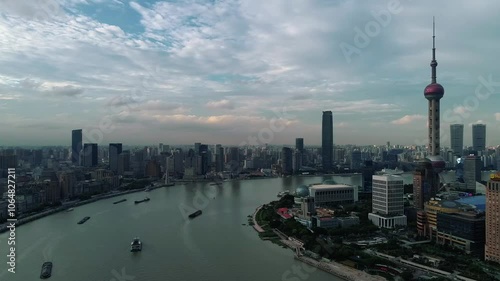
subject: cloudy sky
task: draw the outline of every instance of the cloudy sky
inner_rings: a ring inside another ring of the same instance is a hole
[[[169,143],[180,144],[199,142],[237,145],[251,138],[257,143],[292,144],[296,137],[304,137],[306,146],[321,144],[321,111],[332,110],[334,115],[334,140],[336,144],[382,144],[387,142],[412,145],[425,143],[427,106],[422,90],[430,81],[430,66],[432,42],[432,16],[436,16],[438,79],[446,91],[441,103],[444,147],[449,145],[449,123],[465,124],[465,144],[471,144],[471,123],[487,123],[487,145],[500,145],[500,58],[498,54],[500,23],[497,19],[500,9],[500,1],[442,1],[254,0],[178,0],[174,1],[78,0],[0,0],[0,145],[70,145],[72,129],[83,128],[86,142],[137,144]]]

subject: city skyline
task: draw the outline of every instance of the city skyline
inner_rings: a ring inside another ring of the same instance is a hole
[[[417,2],[399,1],[396,9],[386,3],[322,2],[302,3],[295,9],[282,9],[283,2],[261,5],[256,2],[179,3],[153,2],[149,4],[119,1],[99,2],[61,1],[61,6],[40,7],[44,2],[26,3],[10,0],[2,11],[0,26],[4,31],[0,38],[6,47],[0,54],[0,109],[4,114],[0,131],[2,145],[66,145],[72,142],[67,132],[75,128],[84,128],[84,139],[103,123],[114,128],[97,141],[90,139],[88,143],[106,144],[120,142],[139,145],[159,143],[192,143],[196,141],[226,145],[238,145],[263,129],[272,129],[271,118],[285,117],[285,128],[274,133],[269,144],[292,144],[295,138],[303,136],[306,146],[321,144],[321,111],[331,110],[335,116],[335,144],[383,144],[387,141],[404,145],[425,144],[427,107],[422,99],[422,90],[429,81],[430,22],[435,15],[438,26],[439,81],[446,89],[446,96],[441,103],[441,128],[448,128],[450,124],[464,124],[464,145],[472,145],[472,123],[485,123],[488,129],[486,145],[491,147],[500,136],[500,113],[495,107],[497,96],[491,95],[485,99],[474,100],[474,93],[478,86],[483,97],[491,90],[498,93],[498,79],[493,75],[498,64],[493,48],[498,28],[488,19],[494,16],[496,3]],[[380,30],[361,47],[356,27],[363,30],[378,19]],[[359,52],[345,56],[345,46],[354,46]],[[450,147],[450,135],[441,138],[441,146]],[[432,3],[433,15],[428,14],[428,6]]]

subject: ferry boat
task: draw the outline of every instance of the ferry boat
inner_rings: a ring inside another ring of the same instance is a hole
[[[144,202],[150,201],[150,198],[146,198],[142,200],[137,200],[133,203],[138,204]]]
[[[70,212],[74,210],[73,208],[70,208],[66,210],[66,212]]]
[[[194,218],[202,214],[202,211],[200,210],[197,211],[189,215],[189,218],[193,219]]]
[[[115,202],[112,203],[115,204],[121,203],[127,201],[127,199],[123,199]]]
[[[41,279],[46,279],[50,277],[51,277],[52,265],[53,267],[52,262],[47,262],[43,263],[40,276]]]
[[[282,197],[289,194],[289,191],[281,191],[283,192],[279,192],[277,196],[280,197]]]
[[[146,187],[148,188],[144,188],[146,189],[143,191],[148,192],[152,189],[150,187]]]
[[[133,252],[142,251],[142,243],[138,237],[135,237],[131,243],[131,247],[130,251]]]
[[[85,217],[81,220],[77,223],[79,224],[83,224],[84,223],[89,219],[91,218],[87,216],[88,217]]]

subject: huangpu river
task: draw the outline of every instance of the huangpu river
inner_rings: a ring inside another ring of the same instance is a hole
[[[261,240],[256,232],[248,223],[248,218],[258,206],[277,199],[277,193],[286,190],[294,191],[299,185],[317,183],[332,179],[339,183],[361,185],[361,176],[341,176],[274,178],[224,182],[222,186],[213,186],[208,183],[192,183],[161,188],[147,192],[139,192],[103,200],[77,207],[71,212],[60,212],[18,227],[15,231],[15,273],[8,272],[7,256],[9,248],[8,242],[9,232],[0,234],[0,280],[18,281],[38,280],[43,262],[53,261],[52,281],[232,281],[275,281],[297,280],[334,281],[341,279],[319,270],[309,273],[303,269],[299,275],[294,273],[295,267],[304,266],[301,262],[294,260],[292,251]],[[138,253],[130,253],[130,243],[136,235],[143,241],[143,251]],[[192,220],[187,219],[186,215],[200,208],[204,214]],[[146,197],[152,198],[149,202],[134,205],[134,200],[140,200]],[[82,225],[76,223],[87,215],[91,218]],[[403,175],[406,183],[411,183],[411,174]],[[128,201],[118,204],[111,204],[121,199]]]

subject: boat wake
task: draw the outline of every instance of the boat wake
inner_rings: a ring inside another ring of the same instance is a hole
[[[108,210],[102,211],[95,214],[92,216],[97,216],[101,215],[110,211],[109,208]]]
[[[185,247],[191,252],[193,257],[195,257],[198,263],[198,268],[208,269],[212,269],[217,267],[210,258],[209,255],[207,256],[196,243],[192,236],[192,232],[190,232],[189,225],[189,221],[186,221],[181,229],[180,234],[183,240]]]
[[[51,233],[48,243],[47,243],[42,252],[44,260],[47,261],[52,261],[53,254],[54,250],[59,243],[61,239],[68,235],[64,234],[61,234],[56,237]]]
[[[181,236],[185,246],[187,249],[197,255],[203,256],[203,254],[201,250],[196,244],[196,243],[192,237],[192,233],[189,230],[189,221],[186,221],[181,229]]]

